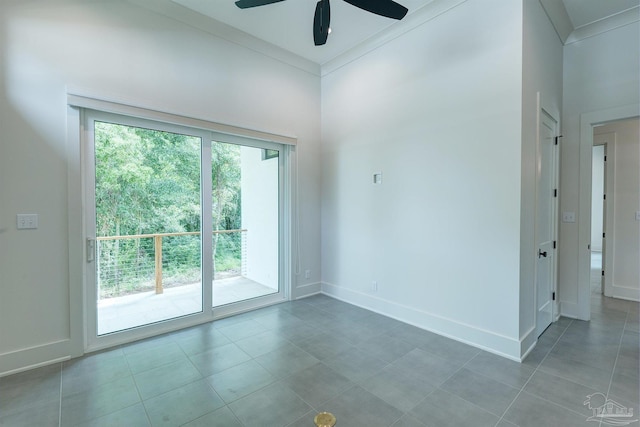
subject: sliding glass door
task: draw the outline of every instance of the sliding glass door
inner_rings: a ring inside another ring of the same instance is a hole
[[[89,347],[100,347],[194,324],[283,299],[283,266],[284,148],[278,144],[105,113],[85,111],[85,179],[87,214],[87,318]]]

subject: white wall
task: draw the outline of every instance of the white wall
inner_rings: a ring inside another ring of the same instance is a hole
[[[76,303],[70,304],[70,284],[79,281],[83,261],[80,256],[69,255],[70,241],[81,247],[81,214],[68,209],[68,196],[77,201],[77,182],[67,183],[67,171],[76,172],[78,147],[68,147],[66,86],[80,87],[105,96],[131,100],[145,107],[263,131],[296,136],[299,142],[296,152],[301,170],[306,171],[300,180],[300,223],[301,265],[312,272],[311,280],[293,280],[297,287],[319,281],[319,129],[319,77],[184,25],[174,20],[123,1],[42,0],[25,2],[9,0],[0,2],[0,229],[0,373],[69,355],[78,342],[71,342],[72,334],[83,322]],[[40,224],[36,231],[16,231],[15,220],[16,213],[38,213]]]
[[[593,146],[592,169],[592,182],[591,205],[591,247],[592,251],[602,251],[603,216],[604,178],[604,157],[605,145]]]
[[[562,44],[551,23],[538,0],[525,0],[523,19],[523,72],[522,143],[522,179],[520,263],[520,338],[523,344],[522,352],[526,352],[537,338],[535,334],[535,271],[537,259],[537,244],[535,240],[535,211],[537,148],[538,117],[541,107],[559,123],[562,100]]]
[[[278,158],[262,160],[262,149],[251,147],[241,147],[241,208],[242,228],[248,230],[244,237],[246,244],[245,248],[246,266],[245,276],[250,279],[273,289],[278,290],[279,246],[279,211]]]
[[[497,0],[470,0],[322,78],[322,250],[323,292],[516,359],[520,356],[519,327],[522,77],[522,4]],[[383,172],[383,184],[372,185],[372,174]],[[372,280],[378,283],[378,292],[372,291]]]
[[[637,109],[640,98],[640,25],[637,22],[564,46],[563,136],[561,144],[561,175],[560,210],[576,212],[576,223],[560,223],[560,246],[559,293],[562,315],[589,319],[589,269],[590,207],[589,198],[590,172],[585,181],[581,181],[581,171],[589,171],[591,164],[591,140],[586,136],[581,150],[581,117],[589,117],[601,111],[604,116],[610,116],[624,106],[632,106],[631,110]]]
[[[619,121],[595,128],[594,134],[615,132],[615,153],[613,166],[608,163],[607,167],[614,167],[613,221],[614,225],[612,238],[613,242],[612,248],[613,252],[612,291],[613,296],[627,299],[640,300],[640,222],[635,219],[636,212],[640,210],[640,119],[635,118],[629,120]]]

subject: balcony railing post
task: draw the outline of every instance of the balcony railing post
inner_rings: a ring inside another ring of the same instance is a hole
[[[154,235],[155,259],[155,294],[163,294],[162,277],[162,235]]]

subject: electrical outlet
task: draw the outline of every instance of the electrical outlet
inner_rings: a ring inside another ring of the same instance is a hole
[[[16,217],[17,225],[17,229],[38,229],[38,214],[17,214]]]
[[[305,270],[305,279],[310,279],[311,273],[311,271],[309,270]]]
[[[377,281],[372,281],[371,288],[372,292],[376,292],[378,290],[378,286]]]
[[[636,221],[640,221],[640,211],[636,211],[635,215],[635,219]]]

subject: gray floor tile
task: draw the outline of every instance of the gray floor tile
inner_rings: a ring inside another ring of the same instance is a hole
[[[440,387],[442,389],[480,407],[481,408],[498,416],[501,417],[508,407],[518,394],[519,390],[485,376],[463,368],[455,374]]]
[[[58,401],[52,401],[48,402],[43,402],[33,405],[23,406],[11,411],[0,411],[0,427],[6,427],[28,426],[49,427],[59,427],[59,422],[60,406]]]
[[[358,344],[357,347],[365,351],[371,355],[388,363],[392,363],[416,348],[416,346],[411,343],[398,339],[393,338],[388,335],[384,335],[382,336],[377,336],[364,341]]]
[[[124,355],[121,351],[117,351],[112,354],[106,353],[99,354],[73,360],[65,363],[63,368],[62,377],[62,389],[63,395],[68,395],[80,392],[86,389],[93,388],[99,385],[132,375],[128,364]]]
[[[465,365],[465,368],[518,389],[521,389],[535,370],[531,367],[487,352],[482,352]]]
[[[289,344],[273,351],[258,357],[254,359],[265,368],[273,375],[278,378],[282,378],[291,375],[316,364],[319,360],[308,353],[293,345]]]
[[[420,349],[415,349],[390,365],[390,369],[399,374],[411,378],[417,378],[424,382],[427,382],[437,386],[443,383],[461,367],[460,363],[442,358]]]
[[[232,341],[235,341],[255,335],[259,333],[269,330],[264,326],[252,319],[249,319],[244,321],[233,324],[229,326],[224,327],[217,329],[221,332],[228,338]]]
[[[391,427],[424,427],[427,426],[417,419],[409,415],[404,415],[401,419],[395,422]]]
[[[361,426],[374,427],[387,427],[392,425],[402,417],[403,413],[376,396],[368,392],[359,386],[355,386],[333,399],[323,405],[323,409],[335,415],[337,421],[336,426],[345,427],[357,427]]]
[[[289,327],[293,327],[304,324],[302,320],[285,310],[279,310],[257,315],[252,319],[268,329],[275,329],[280,330]]]
[[[337,336],[325,332],[321,332],[305,340],[295,343],[298,347],[304,350],[320,360],[324,360],[332,358],[344,352],[344,351],[353,349],[354,347],[351,343]]]
[[[234,401],[266,386],[274,382],[277,379],[253,359],[240,364],[206,378],[210,384],[222,399],[227,403]]]
[[[603,297],[593,293],[592,321],[586,322],[562,318],[547,329],[528,358],[520,364],[321,295],[302,301],[288,302],[86,356],[81,358],[0,378],[0,426],[38,426],[75,425],[191,425],[242,426],[233,408],[251,425],[313,426],[313,416],[321,410],[340,410],[337,426],[385,425],[420,427],[427,425],[495,425],[499,427],[598,425],[587,419],[591,410],[583,404],[587,395],[609,390],[608,399],[639,412],[640,336],[637,331],[639,304]],[[525,387],[497,424],[497,419],[517,389]]]
[[[322,404],[354,385],[350,380],[334,371],[323,363],[318,363],[302,371],[283,380],[282,383],[291,389],[307,403],[314,408],[320,408]]]
[[[582,427],[590,425],[584,416],[573,412],[552,402],[537,397],[526,392],[522,392],[514,402],[505,415],[506,420],[512,422],[521,427],[559,426],[568,427]]]
[[[161,395],[152,398],[143,402],[149,417],[153,426],[178,426],[197,419],[224,406],[222,399],[215,393],[206,380],[201,380],[196,382]]]
[[[549,355],[539,367],[541,371],[564,378],[576,383],[599,390],[607,390],[610,382],[611,374],[611,370],[605,370],[590,366],[577,361],[571,360],[559,359]]]
[[[184,427],[242,427],[242,425],[231,411],[226,407],[222,407],[199,418],[184,425]]]
[[[63,425],[72,425],[92,420],[133,405],[139,402],[140,398],[132,377],[124,377],[115,381],[97,386],[72,395],[62,397],[61,409],[62,413],[61,418]]]
[[[287,425],[286,427],[314,427],[317,425],[313,422],[315,417],[319,412],[314,410],[307,413],[292,423]]]
[[[148,370],[185,358],[185,354],[178,344],[174,342],[167,342],[161,346],[161,352],[155,347],[144,349],[125,355],[132,373],[136,374]]]
[[[602,391],[587,387],[570,381],[566,379],[545,373],[541,371],[537,371],[531,378],[525,387],[524,390],[531,394],[547,400],[588,417],[591,411],[583,404],[588,395]]]
[[[357,383],[381,371],[388,363],[376,358],[357,348],[353,348],[345,351],[337,356],[324,361],[325,364],[340,374],[352,381]]]
[[[61,366],[58,362],[57,364],[44,367],[16,374],[6,377],[0,379],[0,413],[3,416],[13,412],[21,411],[21,409],[51,402],[59,402],[60,396]]]
[[[237,341],[234,343],[249,355],[254,358],[272,351],[289,344],[289,341],[285,338],[277,331],[273,330],[269,330]]]
[[[446,359],[463,365],[481,352],[479,349],[457,341],[441,336],[433,334],[428,337],[425,343],[420,344],[419,348]]]
[[[151,397],[159,395],[203,378],[199,371],[193,365],[185,355],[182,359],[135,375],[133,376],[142,399],[145,400]]]
[[[415,377],[404,377],[389,369],[385,369],[369,378],[361,383],[361,387],[382,399],[402,412],[408,412],[417,405],[430,393],[435,390],[435,386],[427,382],[421,380]]]
[[[120,426],[143,427],[151,426],[142,403],[137,403],[137,404],[84,423],[78,425],[78,427],[113,427]]]
[[[226,345],[220,346],[195,355],[189,356],[189,358],[202,375],[206,377],[252,359],[235,344],[231,343]]]
[[[494,427],[500,418],[495,415],[491,414],[461,398],[441,390],[437,390],[432,393],[421,403],[411,411],[411,415],[425,423],[428,426],[471,426],[478,427],[489,426]]]
[[[305,414],[310,412],[312,408],[308,405],[293,392],[281,383],[276,383],[249,395],[230,404],[229,407],[240,421],[247,427],[258,426],[270,426],[275,427],[288,425],[297,420]]]
[[[223,334],[214,328],[208,328],[200,327],[198,330],[192,331],[188,334],[178,336],[175,341],[188,356],[197,354],[218,347],[231,343],[231,341]]]

